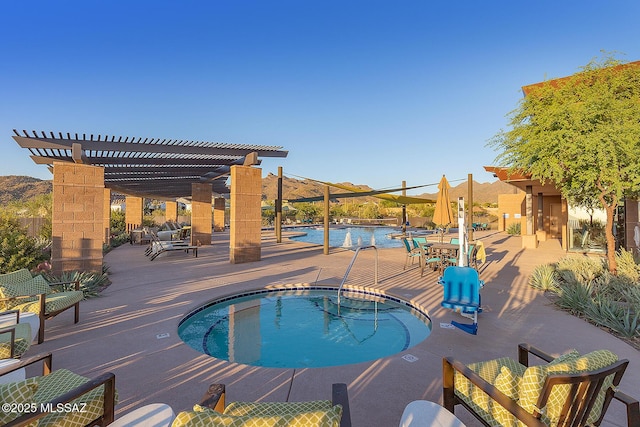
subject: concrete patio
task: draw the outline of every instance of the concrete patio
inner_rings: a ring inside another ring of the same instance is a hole
[[[71,313],[64,313],[46,323],[46,342],[31,347],[27,355],[49,351],[53,352],[54,369],[67,368],[86,376],[94,376],[107,371],[115,372],[119,401],[115,418],[144,404],[159,402],[170,404],[176,412],[191,408],[211,383],[218,382],[227,384],[227,400],[297,401],[330,398],[331,383],[344,381],[348,386],[353,426],[397,426],[404,406],[412,400],[423,399],[441,402],[442,357],[453,356],[467,363],[505,356],[516,357],[517,343],[528,342],[554,354],[574,348],[583,353],[604,347],[631,361],[620,389],[640,399],[640,352],[601,329],[558,310],[539,292],[527,286],[528,276],[536,265],[556,260],[565,255],[556,241],[549,241],[536,250],[520,248],[520,238],[493,231],[475,233],[486,245],[487,262],[481,269],[481,277],[486,283],[482,293],[484,312],[480,314],[478,336],[473,336],[456,329],[441,328],[439,323],[459,319],[459,315],[440,307],[442,291],[433,272],[421,277],[417,266],[403,271],[405,252],[403,248],[379,249],[380,289],[417,302],[429,310],[434,325],[429,339],[402,353],[374,361],[331,368],[297,369],[258,368],[215,359],[197,352],[182,342],[177,334],[177,324],[188,311],[219,295],[276,284],[312,282],[335,285],[339,283],[353,255],[352,251],[337,248],[323,256],[322,247],[291,241],[276,244],[272,232],[263,233],[262,261],[243,264],[229,263],[229,233],[214,233],[212,246],[201,247],[197,258],[178,252],[165,253],[152,262],[144,255],[144,246],[124,245],[104,256],[113,283],[99,297],[82,302],[80,322],[74,326]],[[348,285],[373,286],[373,251],[363,251],[349,275]],[[613,401],[603,426],[626,426],[624,407]],[[455,414],[470,427],[479,424],[462,408]],[[418,360],[411,362],[401,358],[408,353]]]

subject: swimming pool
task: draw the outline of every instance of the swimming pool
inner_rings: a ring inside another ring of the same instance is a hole
[[[337,288],[303,285],[279,289],[264,289],[234,295],[212,301],[188,314],[179,324],[178,334],[185,343],[198,351],[223,360],[255,366],[285,368],[304,368],[336,366],[372,360],[392,355],[412,347],[426,339],[431,331],[431,322],[425,310],[415,304],[373,290],[360,288],[342,291],[340,305],[337,301]]]
[[[355,247],[365,245],[375,245],[380,248],[395,247],[401,247],[403,244],[400,239],[393,239],[388,235],[393,234],[397,234],[401,232],[400,228],[396,227],[382,227],[350,226],[348,227],[332,227],[329,231],[329,246],[334,247]],[[290,239],[322,245],[324,244],[324,227],[301,227],[299,228],[288,229],[306,233],[305,235],[292,237]]]

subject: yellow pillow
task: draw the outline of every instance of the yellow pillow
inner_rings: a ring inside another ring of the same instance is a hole
[[[339,404],[326,411],[318,411],[294,413],[289,414],[265,416],[236,416],[225,414],[221,414],[215,411],[207,409],[200,412],[194,411],[187,411],[179,413],[173,422],[171,427],[339,427],[342,413],[342,408]]]

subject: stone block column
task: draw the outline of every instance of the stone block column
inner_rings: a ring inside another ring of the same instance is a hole
[[[165,221],[168,221],[177,222],[178,205],[177,202],[173,201],[166,201],[165,204]]]
[[[110,244],[110,230],[111,208],[111,190],[107,188],[104,189],[103,214],[103,227],[104,231],[103,238],[103,243]]]
[[[214,199],[213,217],[214,223],[214,232],[219,232],[224,231],[225,227],[225,199],[220,197]]]
[[[628,198],[624,200],[625,242],[625,249],[632,252],[632,254],[636,257],[640,256],[640,202],[636,199]],[[621,224],[617,225],[621,227]]]
[[[103,259],[102,250],[104,235],[104,202],[105,198],[104,183],[104,168],[81,164],[61,162],[54,162],[52,233],[52,269],[55,275],[67,271],[84,271],[101,272]]]
[[[192,190],[191,225],[191,245],[211,245],[212,241],[212,184],[198,183],[192,183]]]
[[[143,204],[144,200],[142,197],[130,196],[126,196],[125,203],[125,215],[126,231],[130,232],[133,230],[141,227],[143,218]]]
[[[237,263],[252,262],[261,260],[261,199],[262,195],[261,186],[261,169],[248,166],[237,166],[231,166],[231,201],[230,224],[230,263]]]

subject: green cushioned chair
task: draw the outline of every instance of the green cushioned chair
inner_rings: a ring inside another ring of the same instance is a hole
[[[115,390],[115,376],[111,373],[107,373],[93,379],[82,376],[65,369],[51,371],[52,361],[51,352],[23,359],[18,363],[0,370],[0,376],[33,365],[42,364],[42,375],[7,384],[0,384],[0,401],[4,404],[13,402],[26,409],[22,412],[1,412],[0,417],[0,425],[13,426],[49,426],[82,427],[92,425],[106,426],[114,421],[114,408],[117,401],[117,394]]]
[[[46,319],[51,318],[64,311],[73,307],[75,311],[74,322],[79,323],[79,303],[84,297],[79,281],[50,283],[41,275],[33,277],[27,269],[22,269],[15,272],[0,275],[0,310],[18,310],[23,313],[30,312],[39,315],[40,325],[38,333],[38,343],[42,343],[44,339],[44,324]]]
[[[184,411],[179,413],[173,422],[172,427],[234,427],[238,426],[273,427],[350,427],[351,423],[347,389],[345,384],[333,384],[331,401],[327,400],[304,402],[233,402],[228,405],[225,404],[225,386],[221,384],[213,384],[208,390],[199,403],[192,411]]]
[[[466,365],[451,358],[443,359],[443,394],[444,406],[453,413],[456,405],[461,404],[486,426],[569,426],[600,425],[611,400],[616,398],[627,406],[627,421],[629,426],[640,426],[640,413],[638,401],[616,389],[628,364],[628,360],[618,360],[616,355],[607,350],[599,350],[583,355],[574,350],[556,358],[528,344],[519,344],[518,349],[518,361],[508,358],[503,358]],[[529,367],[529,354],[533,354],[548,363]]]

